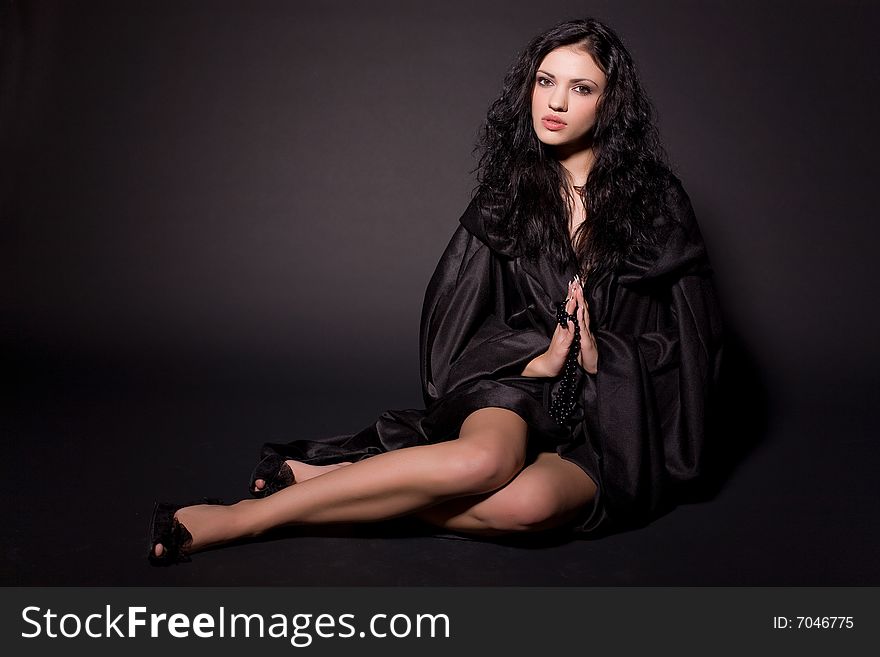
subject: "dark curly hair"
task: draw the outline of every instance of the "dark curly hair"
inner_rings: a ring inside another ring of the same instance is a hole
[[[670,172],[655,123],[653,106],[642,89],[634,62],[619,37],[600,21],[592,18],[563,22],[531,40],[505,76],[501,95],[491,106],[475,150],[480,153],[477,174],[477,194],[493,200],[492,206],[502,209],[487,219],[487,228],[508,234],[528,258],[551,257],[562,271],[572,252],[569,240],[569,209],[572,197],[563,167],[534,133],[531,115],[531,99],[537,70],[546,54],[562,46],[577,46],[589,54],[606,76],[606,87],[599,100],[593,136],[594,161],[581,195],[587,218],[574,234],[574,252],[582,275],[618,267],[623,259],[655,244],[662,238],[656,219]]]

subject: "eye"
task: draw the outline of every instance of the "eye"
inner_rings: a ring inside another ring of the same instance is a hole
[[[548,78],[542,76],[538,76],[536,83],[538,86],[545,87],[551,85],[552,85],[552,81]]]
[[[589,95],[593,92],[592,91],[589,86],[582,85],[580,85],[574,88],[576,92],[582,95]]]

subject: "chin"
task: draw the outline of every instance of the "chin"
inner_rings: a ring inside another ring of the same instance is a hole
[[[558,138],[554,139],[553,137],[548,138],[540,137],[539,135],[539,141],[540,141],[547,146],[554,147],[569,147],[578,144],[578,140],[562,139]]]

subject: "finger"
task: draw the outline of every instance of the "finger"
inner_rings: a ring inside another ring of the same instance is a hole
[[[590,324],[590,320],[589,307],[586,300],[582,300],[578,306],[583,310],[584,322],[588,328]]]
[[[558,323],[557,322],[553,337],[558,336],[565,338],[568,336],[573,335],[573,327],[569,319],[564,326]]]
[[[580,306],[581,315],[580,319],[582,324],[582,329],[589,330],[590,322],[590,318],[588,310],[586,305]]]
[[[568,349],[573,341],[574,335],[574,331],[571,329],[561,329],[555,338],[555,342],[558,347],[562,349]]]
[[[588,319],[588,317],[586,313],[579,315],[579,331],[581,340],[581,344],[582,348],[586,348],[588,344],[585,340],[585,338],[589,337],[590,333]]]
[[[566,312],[570,314],[574,312],[574,310],[578,303],[577,299],[577,295],[575,287],[572,287],[568,298],[565,307]]]

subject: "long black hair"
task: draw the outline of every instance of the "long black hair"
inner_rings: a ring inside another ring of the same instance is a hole
[[[561,271],[570,256],[569,203],[578,200],[586,205],[586,219],[574,234],[574,251],[582,276],[606,269],[616,269],[625,257],[659,241],[659,230],[653,225],[670,172],[655,123],[653,106],[642,89],[634,62],[619,37],[600,21],[592,18],[563,22],[531,40],[505,76],[501,93],[491,106],[476,147],[480,154],[477,170],[478,194],[490,195],[494,206],[503,209],[489,220],[496,224],[490,228],[509,234],[528,258],[551,257]],[[606,76],[606,87],[599,100],[592,141],[595,159],[579,199],[572,198],[565,171],[534,132],[531,114],[531,99],[538,67],[548,53],[562,46],[575,46],[587,52]]]

